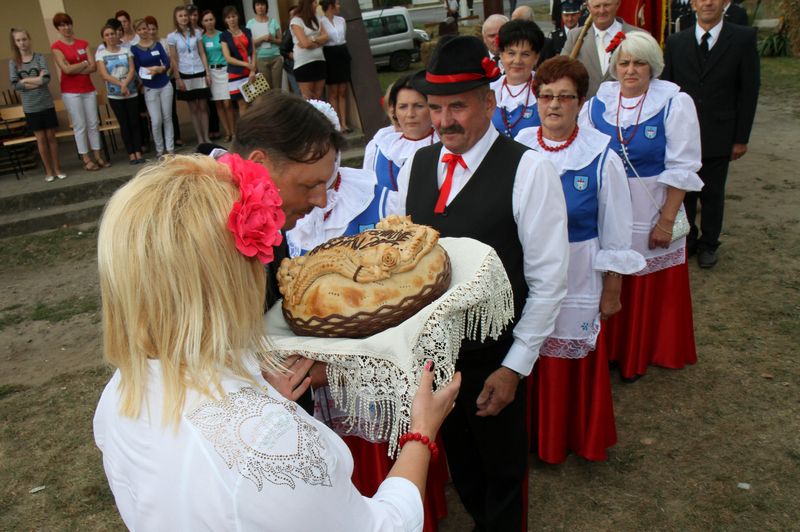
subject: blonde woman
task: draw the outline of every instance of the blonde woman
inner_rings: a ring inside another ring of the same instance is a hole
[[[264,166],[230,155],[218,162],[206,156],[178,156],[146,168],[114,195],[106,208],[98,239],[98,260],[102,298],[105,358],[118,369],[102,394],[94,419],[95,441],[103,453],[104,467],[122,519],[128,527],[146,530],[200,529],[223,530],[421,530],[423,517],[421,496],[431,455],[430,445],[408,440],[390,473],[373,499],[361,496],[351,482],[353,460],[342,440],[293,401],[308,389],[311,360],[293,358],[281,362],[270,355],[262,321],[266,275],[264,265],[270,261],[284,219],[277,190]],[[412,409],[411,431],[433,438],[454,403],[461,376],[433,394],[431,364],[427,363]]]

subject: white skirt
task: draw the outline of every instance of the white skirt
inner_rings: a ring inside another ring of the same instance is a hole
[[[211,76],[211,101],[230,100],[230,95],[228,85],[228,74],[225,68],[220,69],[210,68]]]

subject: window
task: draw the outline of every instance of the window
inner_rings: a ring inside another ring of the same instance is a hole
[[[368,38],[372,39],[391,35],[400,34],[407,32],[408,28],[404,15],[390,15],[388,16],[365,20],[363,21],[367,32]]]

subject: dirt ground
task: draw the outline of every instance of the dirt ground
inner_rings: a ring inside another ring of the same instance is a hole
[[[796,359],[800,319],[800,187],[796,173],[800,163],[800,104],[777,89],[763,92],[748,155],[730,168],[725,229],[718,267],[705,272],[690,264],[699,364],[681,371],[651,369],[646,377],[632,385],[622,385],[615,374],[613,384],[619,441],[606,463],[591,463],[572,457],[559,467],[533,462],[530,473],[530,530],[658,530],[757,529],[784,530],[800,528],[800,373]],[[92,438],[91,419],[100,391],[111,372],[102,366],[96,269],[93,255],[95,231],[62,230],[55,236],[0,241],[0,508],[0,530],[112,529],[121,527]],[[471,530],[470,522],[450,488],[450,516],[440,524],[443,531]]]

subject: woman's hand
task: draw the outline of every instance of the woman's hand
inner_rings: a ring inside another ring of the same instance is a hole
[[[272,372],[262,371],[262,375],[267,382],[271,385],[284,397],[294,402],[303,395],[309,387],[312,379],[308,374],[315,361],[295,355],[293,355],[284,360],[284,365],[287,369],[283,372],[279,371]]]
[[[154,66],[152,67],[147,67],[147,69],[148,73],[152,76],[156,75],[159,73],[158,70],[163,67]]]
[[[674,221],[665,221],[662,216],[651,230],[648,243],[649,249],[654,249],[658,247],[666,249],[670,246],[672,239],[672,228],[674,224]]]
[[[209,87],[211,86],[211,77],[208,70],[206,70],[205,79],[208,88]]]
[[[130,96],[130,92],[127,86],[128,85],[121,85],[121,94],[126,97]]]
[[[604,320],[619,312],[622,307],[620,299],[622,286],[622,277],[612,272],[607,272],[603,279],[603,288],[601,293],[600,308],[601,319]]]
[[[256,74],[256,72],[252,70],[250,70],[250,73],[248,77],[248,82],[252,83],[254,81]]]
[[[179,91],[185,91],[186,89],[186,87],[184,82],[179,76],[176,80],[176,86]]]
[[[420,433],[434,439],[443,421],[452,409],[460,387],[461,381],[460,372],[456,372],[450,383],[435,392],[432,389],[434,377],[433,371],[433,362],[429,360],[422,373],[420,384],[413,401],[411,411],[410,431]]]

